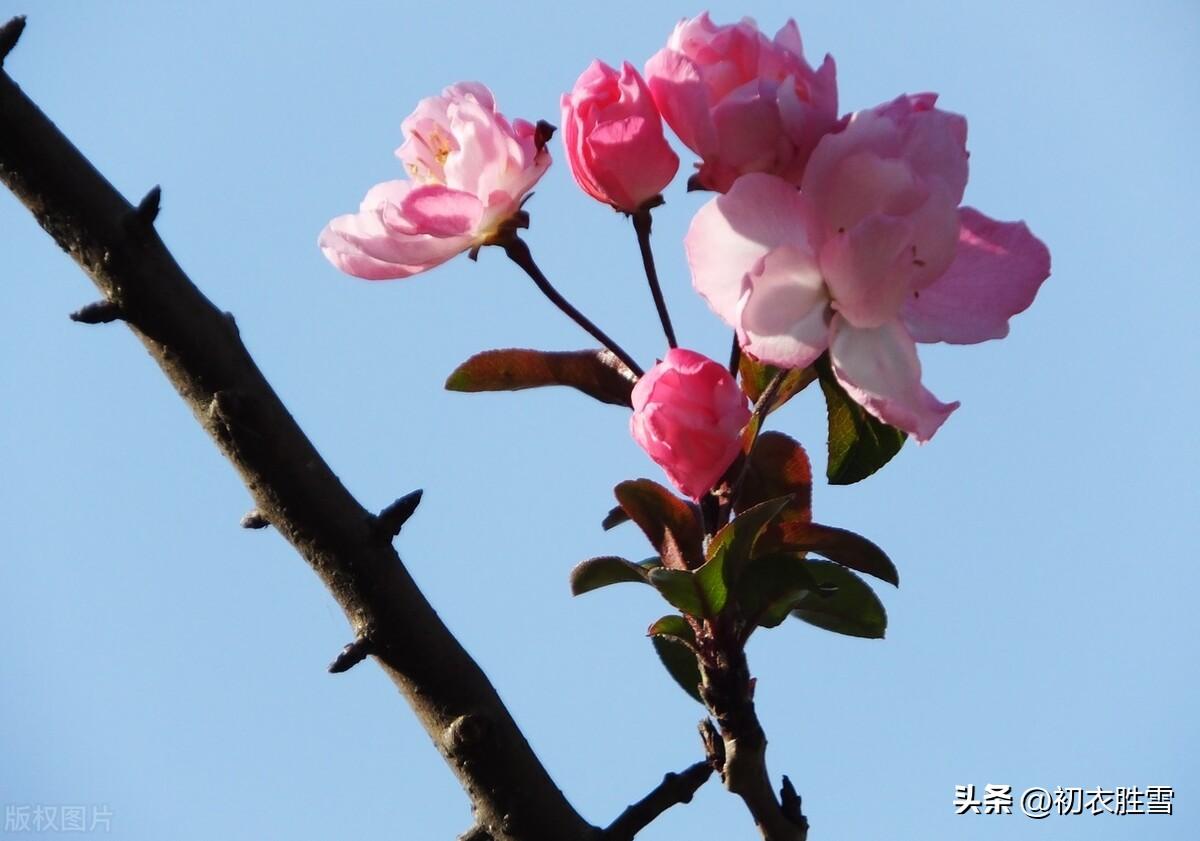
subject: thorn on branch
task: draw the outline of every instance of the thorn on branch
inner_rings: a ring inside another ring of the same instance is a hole
[[[403,526],[416,510],[423,496],[423,490],[419,489],[403,496],[382,510],[375,520],[380,533],[390,541],[399,534]]]
[[[24,30],[26,23],[26,17],[22,15],[11,19],[0,28],[0,67],[4,60],[16,45]]]
[[[345,672],[361,662],[368,656],[374,653],[374,645],[368,635],[364,633],[349,644],[345,646],[341,652],[329,666],[328,671],[333,674],[337,674]]]
[[[240,522],[242,528],[255,530],[265,528],[271,525],[269,521],[259,510],[255,509],[243,516]]]
[[[802,800],[789,778],[785,774],[782,779],[782,786],[780,792],[781,810],[786,818],[792,823],[799,827],[807,834],[809,823],[802,810]]]
[[[132,219],[147,226],[152,225],[156,218],[160,209],[161,187],[156,185],[145,195],[132,212]]]
[[[102,300],[87,305],[69,315],[70,319],[74,322],[93,325],[110,323],[122,318],[121,309],[116,303],[108,300]]]

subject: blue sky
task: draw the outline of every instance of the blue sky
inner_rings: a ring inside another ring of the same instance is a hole
[[[769,31],[796,16],[811,57],[835,54],[843,111],[928,89],[969,119],[972,175],[966,201],[998,219],[1024,218],[1052,249],[1055,273],[1003,343],[921,349],[929,387],[963,406],[926,447],[907,446],[886,470],[856,487],[815,487],[815,518],[867,534],[897,561],[903,589],[883,593],[891,623],[885,642],[841,638],[792,622],[750,644],[771,769],[796,781],[818,838],[1183,839],[1199,836],[1197,564],[1198,186],[1200,12],[1193,2],[1126,3],[711,4],[719,22],[751,14]],[[613,1],[591,15],[564,4],[65,3],[0,0],[0,19],[26,12],[30,26],[5,68],[129,198],[163,184],[159,230],[193,280],[237,321],[260,365],[342,480],[370,508],[422,486],[426,498],[397,545],[430,600],[489,673],[557,781],[587,819],[604,824],[663,775],[700,758],[694,727],[702,711],[667,680],[642,633],[665,610],[648,588],[615,588],[571,600],[565,578],[575,562],[596,554],[646,555],[635,530],[600,531],[616,481],[660,474],[628,437],[624,411],[564,392],[464,396],[441,391],[444,376],[471,353],[490,347],[576,348],[588,344],[497,251],[407,281],[373,284],[340,276],[315,249],[326,219],[354,208],[369,185],[398,175],[399,123],[418,100],[461,78],[486,81],[508,115],[558,120],[558,98],[593,57],[641,64],[695,5]],[[0,805],[107,805],[114,838],[453,837],[469,825],[467,801],[397,694],[373,664],[333,677],[324,668],[349,637],[345,621],[316,578],[275,532],[238,529],[249,496],[128,330],[71,324],[65,315],[95,297],[90,285],[9,194],[0,195],[0,470],[0,528]],[[536,191],[528,240],[543,267],[569,297],[645,362],[662,350],[629,223],[582,195],[557,161]],[[953,816],[955,784],[1176,787],[1175,816]],[[728,334],[690,290],[680,239],[702,196],[687,195],[679,178],[654,222],[659,269],[683,344],[720,357]],[[712,783],[639,838],[750,839],[754,832],[740,802]],[[802,440],[823,473],[824,417],[819,395],[806,393],[778,415],[775,426]]]

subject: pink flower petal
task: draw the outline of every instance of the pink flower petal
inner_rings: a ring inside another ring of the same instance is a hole
[[[820,251],[820,268],[835,301],[835,309],[850,323],[859,327],[876,327],[895,318],[911,289],[906,270],[911,261],[908,254],[912,237],[912,223],[908,218],[871,214],[846,232],[837,234],[825,242]]]
[[[827,348],[829,332],[829,299],[816,260],[806,252],[791,246],[783,246],[769,253],[762,261],[761,273],[752,275],[739,306],[738,335],[743,348],[762,362],[789,368],[802,368],[812,363]]]
[[[408,222],[416,233],[427,234],[436,237],[464,236],[472,232],[478,225],[484,209],[480,199],[471,193],[449,189],[443,186],[430,184],[409,191],[399,209],[400,216]]]
[[[928,441],[959,403],[943,404],[921,385],[921,368],[913,340],[898,320],[870,329],[855,328],[839,318],[834,318],[830,354],[834,373],[849,395],[873,416],[912,435],[918,442]]]
[[[969,207],[962,207],[959,212],[961,227],[957,254],[946,273],[906,302],[902,316],[915,341],[967,344],[1002,338],[1009,333],[1008,319],[1029,307],[1050,271],[1050,255],[1045,245],[1031,233],[1025,224],[996,221]]]
[[[769,252],[782,245],[790,245],[804,251],[810,251],[808,232],[809,213],[805,199],[794,186],[777,177],[764,174],[749,174],[738,179],[728,193],[711,200],[698,211],[685,238],[685,248],[695,288],[718,316],[731,326],[737,325],[739,303],[746,275],[760,267],[760,262]]]
[[[713,154],[717,147],[716,134],[709,112],[709,97],[699,71],[692,60],[666,47],[646,62],[644,75],[655,104],[666,122],[685,145],[703,158]]]
[[[347,273],[371,279],[398,278],[406,277],[436,266],[471,246],[471,240],[467,237],[442,238],[401,233],[381,222],[380,212],[365,211],[360,213],[338,217],[331,221],[319,238],[319,243],[327,258],[341,269],[343,265],[355,267]],[[392,205],[385,205],[382,210],[384,214],[397,209]]]

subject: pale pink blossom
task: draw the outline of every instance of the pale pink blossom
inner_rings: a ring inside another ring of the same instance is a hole
[[[741,450],[742,432],[751,415],[747,398],[725,367],[694,351],[676,348],[668,351],[665,358],[639,379],[632,392],[633,414],[629,425],[634,439],[666,473],[671,482],[683,493],[698,501],[721,478]]]
[[[582,189],[591,196],[629,214],[661,193],[677,172],[680,161],[664,137],[662,121],[645,82],[635,68],[626,61],[619,72],[598,59],[592,63],[577,80],[571,92],[561,97],[564,146],[572,174]]]
[[[941,402],[923,387],[915,342],[974,343],[1007,336],[1009,318],[1029,307],[1051,267],[1048,249],[1021,223],[997,222],[960,203],[967,178],[966,125],[964,118],[935,109],[935,95],[908,96],[853,116],[842,131],[825,136],[813,153],[800,190],[780,178],[763,174],[747,175],[697,213],[685,241],[695,287],[719,316],[735,328],[745,351],[762,361],[790,368],[805,367],[828,349],[834,374],[848,393],[874,416],[906,431],[920,441],[928,440],[958,404]]]
[[[741,173],[769,172],[799,185],[808,158],[822,136],[836,127],[838,113],[835,63],[829,55],[815,72],[805,59],[799,29],[790,19],[771,40],[761,33],[752,19],[746,18],[736,24],[717,26],[706,13],[677,25],[664,48],[647,61],[645,73],[649,88],[664,118],[683,143],[702,158],[694,185],[724,193]]]
[[[488,243],[520,209],[522,201],[550,164],[550,156],[538,127],[523,120],[509,121],[498,111],[491,93],[483,84],[466,82],[447,87],[441,95],[422,100],[401,126],[407,139],[397,151],[410,179],[389,181],[370,188],[357,213],[334,218],[321,233],[318,243],[326,257],[345,273],[372,280],[408,277],[438,265],[464,251]]]

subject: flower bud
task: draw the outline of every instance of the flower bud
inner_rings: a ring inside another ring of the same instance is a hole
[[[629,426],[634,439],[666,473],[671,482],[686,495],[698,500],[718,482],[740,452],[742,432],[751,415],[747,398],[725,367],[696,352],[674,348],[638,381],[632,392],[633,415]]]

